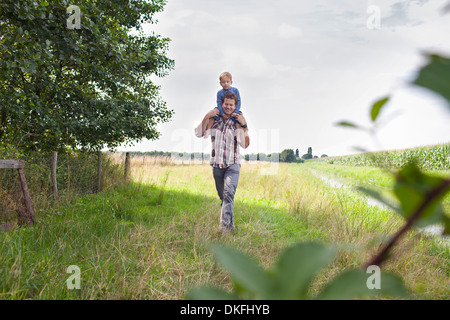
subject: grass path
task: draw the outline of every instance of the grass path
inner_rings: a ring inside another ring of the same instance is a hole
[[[209,249],[210,244],[215,243],[236,247],[251,255],[265,266],[270,266],[285,247],[298,241],[315,240],[341,244],[345,248],[334,263],[319,275],[310,291],[317,292],[324,283],[346,268],[361,266],[377,248],[380,240],[401,224],[401,219],[383,210],[367,207],[363,200],[328,187],[319,179],[313,176],[306,166],[281,164],[277,175],[260,175],[260,166],[243,164],[235,205],[236,232],[229,237],[218,234],[220,203],[215,190],[211,169],[208,165],[179,166],[139,165],[135,163],[133,167],[133,182],[101,194],[86,196],[71,205],[65,205],[45,213],[36,226],[0,234],[0,255],[3,261],[0,267],[0,299],[182,299],[191,288],[203,284],[211,284],[229,289],[231,285],[228,274],[216,265]],[[433,246],[430,239],[423,239],[411,234],[395,252],[396,257],[385,267],[403,275],[406,283],[422,297],[439,299],[449,296],[448,280],[448,250]],[[65,271],[69,265],[78,265],[81,271],[81,290],[68,290],[66,284],[69,274]]]

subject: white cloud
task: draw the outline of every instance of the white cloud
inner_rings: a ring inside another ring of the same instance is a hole
[[[447,31],[450,26],[449,15],[443,17],[439,11],[449,0],[424,1],[396,0],[341,1],[321,0],[307,3],[289,0],[266,3],[255,1],[235,1],[225,7],[221,2],[202,0],[172,0],[167,3],[166,10],[158,15],[159,24],[151,27],[156,33],[170,37],[169,56],[175,59],[175,69],[165,78],[156,80],[161,86],[162,97],[175,112],[172,122],[157,126],[163,135],[159,141],[146,143],[145,150],[184,151],[196,151],[196,141],[192,134],[193,127],[214,104],[216,92],[219,88],[218,75],[223,71],[230,71],[244,101],[243,110],[253,135],[273,129],[279,130],[279,148],[298,148],[304,153],[310,145],[319,154],[337,155],[352,152],[352,146],[372,145],[369,137],[363,135],[355,138],[355,132],[333,126],[338,120],[349,120],[364,124],[368,123],[370,105],[378,98],[390,93],[393,97],[386,111],[404,109],[408,111],[403,120],[397,119],[379,135],[384,148],[408,147],[417,144],[450,141],[449,126],[439,129],[450,116],[446,109],[435,107],[439,103],[433,100],[433,112],[427,112],[420,107],[426,104],[409,90],[402,91],[424,60],[420,52],[423,48],[450,53]],[[380,7],[382,28],[371,30],[365,25],[369,16],[366,9],[372,4]],[[259,141],[244,152],[266,152],[270,144]],[[182,149],[176,137],[185,133],[186,147]],[[207,152],[209,145],[207,140],[204,144]]]
[[[282,23],[277,29],[277,35],[281,38],[285,39],[289,39],[296,38],[302,36],[303,33],[301,29],[290,25],[285,23]]]

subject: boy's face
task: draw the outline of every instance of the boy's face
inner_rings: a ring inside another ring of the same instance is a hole
[[[235,109],[236,107],[235,101],[236,100],[232,99],[225,98],[223,103],[222,106],[223,110],[226,115],[231,115]]]
[[[227,78],[229,77],[225,77],[220,80],[220,84],[224,90],[228,90],[231,87],[232,83],[231,79]]]

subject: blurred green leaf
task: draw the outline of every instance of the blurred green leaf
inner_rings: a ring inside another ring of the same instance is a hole
[[[379,100],[374,103],[371,110],[371,118],[373,122],[376,120],[383,106],[388,102],[389,98],[390,97],[386,97],[384,98]]]
[[[296,244],[284,250],[277,261],[267,273],[260,264],[236,249],[217,246],[213,247],[214,254],[218,262],[229,272],[234,284],[235,295],[228,293],[218,288],[202,287],[192,290],[186,297],[187,299],[204,300],[264,299],[271,300],[280,299],[284,300],[293,299],[312,299],[308,294],[312,280],[318,272],[333,261],[337,254],[337,247],[317,242],[307,242]],[[350,270],[338,275],[317,297],[317,299],[339,299],[366,298],[375,296],[404,297],[409,293],[405,287],[401,278],[391,274],[379,271],[379,275],[373,274],[379,279],[380,289],[370,289],[368,284],[372,285],[372,273],[361,270]]]
[[[355,128],[359,128],[359,126],[350,122],[346,121],[342,121],[340,122],[339,122],[335,125],[341,126]]]
[[[446,236],[450,235],[450,218],[449,218],[446,216],[443,217],[444,226],[443,235]]]
[[[419,75],[413,83],[431,90],[441,95],[450,103],[450,59],[445,57],[440,56],[435,54],[431,54],[427,56],[429,57],[430,62],[420,70]]]
[[[272,293],[273,287],[273,281],[259,263],[244,254],[233,248],[215,246],[213,249],[216,261],[229,271],[233,280],[244,290],[257,298],[266,298]]]
[[[369,289],[367,283],[372,274],[368,273],[363,270],[349,270],[351,271],[346,271],[337,276],[332,282],[328,284],[318,297],[321,300],[346,300],[356,298],[368,298],[376,296],[401,297],[407,297],[409,292],[407,288],[404,285],[402,279],[392,274],[384,272],[380,272],[380,289],[375,288]]]
[[[337,253],[336,248],[332,246],[327,246],[323,244],[314,242],[297,244],[283,251],[274,269],[281,294],[280,299],[306,299],[308,289],[316,273],[333,261]]]
[[[433,177],[422,173],[415,163],[409,163],[399,171],[394,187],[394,192],[401,204],[401,214],[407,219],[418,209],[432,190],[442,184],[445,180],[438,177]],[[418,219],[415,223],[415,226],[419,227],[423,227],[440,222],[444,215],[441,201],[445,193],[442,193],[435,198],[424,210]]]
[[[375,190],[365,187],[361,186],[357,186],[356,189],[357,190],[380,202],[389,208],[394,211],[399,212],[401,211],[401,209],[395,205],[389,200],[382,195],[382,194]]]

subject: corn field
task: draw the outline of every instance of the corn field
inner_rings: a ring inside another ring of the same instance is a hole
[[[416,161],[419,167],[425,170],[443,170],[450,169],[450,143],[408,149],[385,151],[346,156],[317,159],[314,161],[324,161],[333,164],[357,166],[380,166],[394,168],[399,168],[412,161]]]

